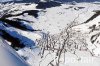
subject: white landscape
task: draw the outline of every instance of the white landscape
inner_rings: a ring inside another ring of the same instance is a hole
[[[0,65],[5,66],[50,66],[100,66],[100,2],[79,2],[81,3],[73,2],[68,2],[66,3],[60,3],[60,5],[59,6],[43,8],[37,8],[38,4],[34,3],[0,3],[0,36],[4,39],[0,39],[6,42],[5,43],[1,42],[0,43]]]

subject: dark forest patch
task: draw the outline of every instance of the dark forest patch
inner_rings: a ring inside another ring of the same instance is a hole
[[[11,14],[4,15],[2,18],[4,19],[10,17],[23,15],[26,13],[29,13],[27,14],[35,17],[35,18],[38,17],[38,12],[40,11],[36,10],[27,10],[25,11],[24,11],[21,13],[13,15]]]
[[[26,47],[30,47],[35,45],[34,41],[33,41],[30,39],[26,37],[19,34],[17,34],[17,32],[14,34],[19,36],[15,37],[15,36],[10,34],[9,31],[5,30],[0,30],[0,36],[1,36],[6,40],[10,42],[11,42],[11,46],[15,49],[17,50],[18,49]],[[12,32],[12,34],[13,34],[13,33]]]
[[[35,30],[30,26],[26,24],[25,24],[22,22],[18,21],[14,21],[7,19],[0,19],[0,21],[7,23],[7,24],[12,26],[13,27],[23,30],[28,31],[37,31]]]
[[[7,33],[6,31],[2,30],[0,30],[0,36],[1,36],[6,40],[10,42],[11,42],[11,46],[17,50],[16,48],[24,48],[26,46],[24,44],[20,44],[20,40],[16,38],[15,38]]]
[[[98,16],[100,15],[100,11],[97,11],[94,15],[85,22],[83,23],[88,23],[90,21],[94,19]]]
[[[51,8],[52,7],[61,6],[62,3],[51,1],[47,2],[39,2],[37,6],[36,7],[36,8],[41,9]]]

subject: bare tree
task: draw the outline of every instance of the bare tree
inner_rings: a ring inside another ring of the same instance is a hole
[[[40,54],[42,59],[44,56],[45,51],[51,51],[52,53],[56,53],[55,56],[56,57],[52,60],[51,61],[48,65],[49,66],[49,65],[52,66],[60,66],[60,61],[62,60],[60,60],[62,55],[65,55],[66,52],[69,52],[77,56],[78,57],[76,53],[74,52],[77,50],[82,50],[83,47],[87,47],[86,46],[86,43],[84,38],[80,38],[79,35],[82,36],[80,37],[85,37],[83,36],[85,35],[81,34],[76,35],[78,34],[74,34],[76,33],[71,30],[71,29],[75,23],[73,22],[69,24],[61,33],[54,35],[50,35],[49,33],[45,35],[46,37],[39,40],[37,40],[37,46],[41,48],[41,53]],[[84,41],[83,42],[85,43],[82,43],[82,41],[83,39]],[[65,60],[65,56],[63,56],[64,58],[63,59]],[[54,64],[55,59],[56,61]],[[86,50],[87,48],[84,49]]]

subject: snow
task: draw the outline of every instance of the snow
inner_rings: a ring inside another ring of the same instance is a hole
[[[0,54],[0,64],[3,66],[29,66],[19,55],[15,52],[16,51],[12,49],[0,36],[0,51],[1,49]]]
[[[72,5],[67,5],[65,4],[59,7],[57,7],[49,8],[45,10],[47,12],[45,13],[44,14],[40,12],[39,14],[40,16],[38,18],[37,22],[33,23],[33,27],[36,29],[38,29],[42,30],[42,31],[47,33],[50,32],[52,34],[56,34],[61,32],[63,28],[64,29],[67,25],[68,24],[71,22],[76,21],[80,23],[84,22],[86,20],[91,17],[94,13],[91,11],[98,9],[100,9],[98,6],[88,3],[87,4],[81,3],[80,5],[80,3],[74,6]],[[73,9],[77,7],[85,7],[82,9],[77,10],[79,11]],[[72,6],[72,8],[71,8],[68,7]],[[66,8],[70,8],[69,9],[64,9]]]
[[[8,19],[20,18],[21,19],[27,20],[31,22],[33,22],[32,25],[33,28],[39,30],[41,30],[46,33],[50,32],[50,34],[56,34],[61,32],[67,25],[68,24],[71,22],[73,22],[73,21],[81,23],[84,22],[94,14],[93,10],[99,10],[99,8],[100,10],[99,5],[94,4],[90,3],[76,3],[76,5],[66,4],[62,4],[62,6],[58,7],[47,8],[46,10],[39,10],[41,11],[37,14],[40,15],[36,18],[35,18],[32,16],[26,14],[26,16],[23,15],[14,17],[9,17]],[[19,12],[20,11],[21,12],[26,10],[30,10],[34,9],[35,11],[36,7],[35,9],[36,4],[32,4],[27,6],[23,4],[18,4],[17,6],[17,4],[14,6],[19,7],[15,9],[19,11],[11,12],[13,13],[11,14],[15,14]],[[79,7],[84,7],[81,9],[77,8]]]
[[[0,2],[4,2],[11,1],[13,0],[0,0]]]
[[[70,52],[66,53],[65,58],[65,62],[61,62],[61,65],[59,66],[67,66],[65,65],[72,66],[81,66],[79,65],[83,66],[85,65],[86,66],[91,66],[89,65],[94,66],[99,66],[100,65],[99,61],[100,63],[100,59],[96,57],[91,56],[91,54],[89,52],[85,51],[77,51],[77,53],[75,53],[79,56],[78,57],[73,54],[69,53]],[[47,54],[50,52],[46,51],[45,52],[45,56],[44,54],[45,57],[41,59],[42,58],[38,55],[40,51],[38,48],[34,48],[33,50],[27,49],[29,48],[25,48],[23,49],[18,51],[18,53],[22,56],[28,57],[27,62],[32,65],[35,66],[47,66],[50,61],[55,58],[55,53]],[[64,57],[62,55],[62,61]],[[78,60],[79,59],[81,60]]]
[[[86,40],[88,45],[88,48],[92,52],[94,56],[97,56],[97,57],[100,56],[100,52],[99,51],[100,51],[100,49],[99,50],[100,46],[99,43],[96,42],[99,41],[100,38],[100,36],[97,36],[95,37],[91,40],[91,38],[94,35],[98,34],[100,31],[99,30],[100,30],[100,28],[99,28],[100,16],[98,16],[92,20],[87,23],[86,23],[73,27],[73,30],[75,30],[75,31],[80,31],[81,33],[88,34],[88,37],[86,37]],[[92,29],[89,29],[89,27],[91,27],[91,26],[96,25],[96,27],[98,30],[96,30],[94,29],[94,31],[91,32]],[[91,41],[96,39],[96,41],[93,43]],[[96,38],[97,38],[97,39]]]
[[[22,43],[28,47],[35,46],[34,40],[33,42],[32,40],[27,38],[27,37],[22,36],[18,33],[17,32],[10,29],[10,32],[7,28],[6,32],[7,30],[7,34],[8,33],[12,36],[19,38],[21,42]]]
[[[99,25],[98,22],[100,22],[100,16],[99,16],[93,20],[88,23],[83,23],[93,15],[96,13],[94,11],[100,10],[100,5],[99,5],[92,3],[87,3],[83,2],[85,3],[76,3],[76,5],[69,4],[62,4],[62,6],[56,7],[48,8],[44,10],[38,9],[39,10],[38,17],[36,18],[33,16],[31,16],[26,13],[23,15],[11,17],[10,17],[6,19],[13,20],[15,19],[13,18],[17,18],[26,20],[31,22],[33,22],[29,24],[31,27],[37,30],[42,30],[37,32],[32,32],[20,30],[15,28],[12,29],[12,27],[8,28],[6,28],[6,31],[11,35],[15,37],[20,38],[22,42],[27,42],[24,44],[28,44],[33,47],[30,47],[32,48],[26,47],[17,51],[17,53],[25,59],[30,65],[35,66],[47,66],[49,62],[55,58],[55,52],[53,53],[49,51],[45,51],[44,57],[42,59],[40,55],[41,49],[35,45],[31,45],[33,41],[35,43],[36,40],[42,38],[43,38],[43,34],[47,34],[48,32],[53,35],[58,34],[65,29],[67,25],[74,21],[74,22],[78,22],[79,25],[77,25],[72,28],[74,32],[75,31],[78,32],[78,31],[82,33],[83,34],[88,34],[88,35],[89,36],[85,37],[87,41],[88,45],[88,47],[89,51],[82,51],[76,50],[77,57],[76,55],[69,52],[65,54],[65,62],[63,62],[64,58],[64,56],[61,56],[62,61],[61,62],[60,66],[100,66],[100,58],[98,57],[100,53],[100,45],[96,43],[98,41],[100,41],[100,35],[97,39],[94,44],[92,44],[90,40],[91,36],[99,32],[100,31],[94,31],[93,33],[89,34],[90,31],[89,27],[95,24],[98,26]],[[27,10],[38,10],[35,8],[37,4],[35,4],[31,3],[30,5],[20,4],[14,4],[12,5],[6,4],[2,6],[1,4],[2,11],[0,12],[3,12],[5,10],[9,10],[9,8],[7,7],[13,8],[8,12],[13,11],[15,11],[10,13],[13,14],[17,14]],[[92,56],[90,53],[91,52],[96,55]],[[22,36],[26,37],[27,38],[22,38]],[[2,7],[6,7],[4,8],[2,8]],[[56,61],[56,60],[57,59],[53,60]],[[52,54],[47,54],[50,53]],[[1,26],[1,22],[0,24]],[[19,11],[16,11],[17,10]],[[31,40],[28,40],[29,39]],[[94,49],[96,50],[93,50]],[[94,57],[95,56],[97,57]]]

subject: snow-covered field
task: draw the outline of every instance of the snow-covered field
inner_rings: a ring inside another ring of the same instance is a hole
[[[84,2],[80,3],[76,3],[72,4],[72,3],[61,4],[61,6],[59,6],[43,9],[38,9],[35,7],[39,4],[29,3],[30,4],[22,3],[16,3],[4,4],[0,4],[0,22],[0,36],[4,37],[10,45],[9,41],[12,41],[6,38],[5,36],[11,35],[10,36],[11,39],[12,37],[14,40],[18,40],[17,43],[22,44],[26,45],[25,46],[24,48],[19,48],[16,52],[21,56],[32,66],[57,66],[56,63],[58,63],[58,58],[60,58],[56,55],[57,51],[55,50],[53,51],[49,50],[45,50],[43,54],[43,57],[41,57],[41,52],[43,52],[43,48],[42,50],[41,47],[37,46],[37,40],[42,39],[44,40],[47,36],[46,35],[48,34],[55,37],[56,35],[58,36],[57,39],[61,33],[62,32],[70,25],[68,24],[74,24],[71,28],[73,34],[75,34],[76,35],[70,38],[70,39],[75,41],[78,44],[74,45],[73,45],[74,43],[70,44],[73,46],[71,46],[72,50],[68,50],[66,53],[62,52],[59,63],[59,66],[94,66],[100,66],[100,62],[99,53],[100,55],[99,46],[99,41],[100,36],[99,34],[100,24],[99,26],[100,18],[100,2],[89,3]],[[82,43],[83,42],[84,42],[83,37],[86,41],[85,50],[74,49],[73,47],[77,45],[81,47]],[[98,13],[97,17],[93,17],[95,18],[89,21],[89,20],[88,19],[92,17],[92,16],[97,13]],[[91,26],[92,26],[95,25],[97,26],[92,27],[92,33],[91,30]],[[62,43],[60,44],[63,45],[62,41],[58,43]],[[82,35],[87,35],[84,37],[80,35]],[[12,23],[7,22],[10,20]],[[12,42],[12,44],[14,44],[13,40]],[[66,37],[66,32],[65,35],[64,37]],[[87,19],[88,21],[86,24]],[[57,42],[60,41],[59,39]],[[59,48],[57,47],[56,47],[57,49]],[[16,22],[18,23],[13,23]],[[19,26],[14,26],[17,25]],[[80,40],[81,40],[83,41],[79,41]],[[52,44],[51,42],[50,44]],[[60,47],[62,47],[61,45]],[[70,29],[69,30],[70,32]],[[55,38],[54,39],[55,41]],[[45,45],[45,42],[44,43]],[[15,45],[14,46],[15,48]],[[65,46],[66,48],[66,45]]]

